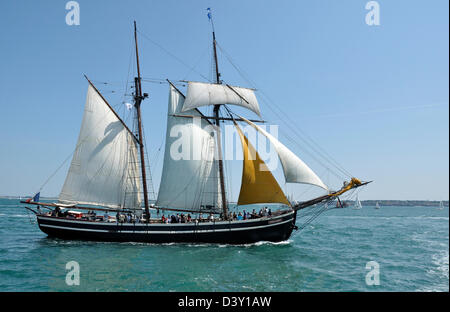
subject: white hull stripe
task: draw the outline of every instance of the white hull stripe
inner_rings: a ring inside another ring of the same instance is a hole
[[[290,222],[293,220],[291,219],[285,221],[276,223],[259,226],[248,227],[242,228],[220,229],[214,230],[200,230],[178,231],[144,231],[146,230],[138,231],[121,231],[103,230],[91,229],[75,228],[63,226],[59,226],[43,224],[40,224],[41,227],[54,228],[58,229],[79,231],[92,232],[98,232],[114,234],[128,233],[133,234],[183,234],[211,233],[218,232],[224,232],[250,230],[256,229],[265,228],[276,226]]]

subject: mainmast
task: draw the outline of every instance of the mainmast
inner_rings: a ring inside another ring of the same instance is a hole
[[[142,101],[148,95],[146,94],[142,95],[141,82],[140,70],[139,63],[138,46],[137,41],[137,34],[136,21],[134,21],[134,27],[135,45],[136,51],[137,73],[137,77],[135,77],[135,92],[134,96],[135,106],[137,114],[138,128],[138,135],[140,151],[140,158],[143,184],[145,211],[146,214],[145,219],[149,222],[150,216],[148,199],[147,184],[146,173],[145,169],[144,146],[143,142],[142,127],[141,114],[140,105]]]
[[[228,221],[228,213],[226,195],[224,177],[224,172],[222,155],[221,138],[220,117],[219,115],[220,105],[214,105],[214,110],[215,122],[217,130],[217,134],[218,158],[219,173],[221,193],[222,202],[223,210],[223,218]],[[214,59],[215,63],[216,81],[217,84],[221,84],[219,71],[218,66],[217,52],[216,45],[216,41],[214,27],[210,11],[208,12],[208,16],[211,22],[212,27],[213,45]]]

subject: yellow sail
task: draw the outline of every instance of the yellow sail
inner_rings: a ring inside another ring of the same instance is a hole
[[[290,206],[290,204],[276,180],[264,162],[251,144],[242,132],[238,125],[235,123],[242,145],[244,155],[242,181],[238,202],[238,205],[243,205],[261,203],[282,203]]]

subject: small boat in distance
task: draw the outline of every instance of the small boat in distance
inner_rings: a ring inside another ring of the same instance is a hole
[[[439,208],[437,209],[442,210],[444,209],[444,205],[442,199],[439,204]]]
[[[362,205],[358,197],[357,195],[353,209],[358,210],[360,210],[362,207]]]
[[[376,209],[380,209],[380,207],[379,202],[376,202],[375,210]]]

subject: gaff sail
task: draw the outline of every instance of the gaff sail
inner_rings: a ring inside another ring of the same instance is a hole
[[[177,117],[172,115],[179,113],[185,102],[179,92],[170,85],[169,101],[165,150],[162,176],[156,204],[159,207],[172,208],[197,211],[209,208],[218,208],[222,206],[219,188],[218,163],[214,160],[216,147],[213,128],[203,119],[198,111],[194,110],[189,111],[190,115],[199,117],[198,119]]]
[[[140,176],[138,164],[137,142],[134,137],[92,85],[89,84],[83,118],[77,144],[66,179],[59,197],[59,202],[66,204],[83,204],[103,206],[113,208],[140,208]]]

